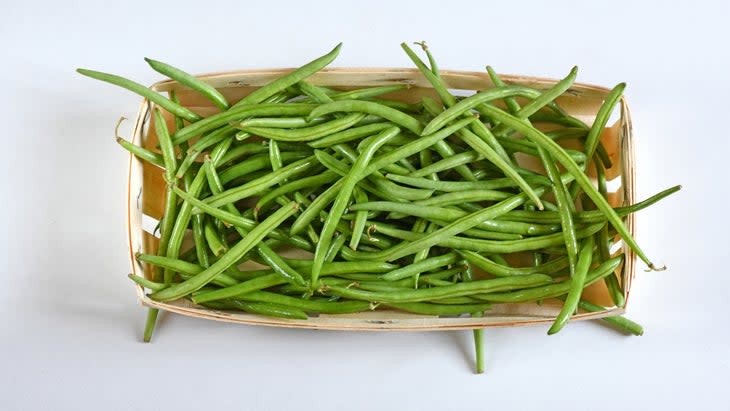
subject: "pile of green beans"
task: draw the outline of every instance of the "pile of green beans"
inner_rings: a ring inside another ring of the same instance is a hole
[[[208,99],[219,112],[205,117],[180,104],[174,92],[166,96],[122,77],[79,68],[78,73],[132,90],[153,103],[152,116],[159,147],[143,148],[117,137],[119,144],[137,157],[160,168],[167,183],[158,250],[136,255],[148,268],[145,278],[129,274],[132,280],[148,290],[150,299],[162,302],[184,299],[215,310],[237,310],[267,316],[304,320],[312,315],[349,313],[385,309],[434,316],[484,316],[493,304],[558,302],[563,305],[548,334],[557,333],[580,308],[588,313],[605,309],[581,298],[585,287],[603,280],[616,307],[624,306],[624,287],[617,275],[625,256],[610,251],[620,238],[651,270],[655,267],[628,232],[623,218],[679,190],[676,186],[635,205],[615,208],[608,203],[604,168],[613,167],[599,138],[625,87],[622,83],[611,91],[591,126],[567,114],[556,99],[568,91],[577,76],[577,67],[547,91],[504,84],[491,67],[486,68],[494,86],[462,98],[452,95],[425,43],[419,43],[427,55],[427,64],[405,43],[402,48],[432,86],[436,95],[411,104],[389,99],[389,94],[410,88],[406,83],[343,91],[310,83],[307,78],[332,62],[342,46],[261,87],[239,101],[229,101],[225,94],[199,79],[168,64],[145,58],[151,68]],[[641,334],[641,326],[623,318],[609,318],[605,321],[628,333]],[[516,157],[534,157],[542,169],[525,169]],[[150,309],[144,340],[149,341],[158,311]],[[481,330],[476,330],[478,369],[482,371]],[[563,141],[581,142],[582,150],[562,148]],[[242,263],[256,263],[257,270],[240,270]],[[587,176],[594,168],[598,185]],[[168,126],[163,110],[175,120]]]

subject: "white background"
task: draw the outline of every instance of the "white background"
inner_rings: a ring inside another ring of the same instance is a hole
[[[727,2],[692,1],[677,7],[668,3],[604,1],[600,2],[445,2],[347,1],[289,3],[280,0],[249,4],[179,1],[163,6],[154,1],[120,1],[102,5],[72,1],[4,4],[0,13],[0,117],[2,121],[1,201],[0,368],[0,408],[14,410],[53,409],[290,409],[564,409],[728,409],[727,384],[730,379],[728,182],[726,170],[730,146],[727,125],[730,64]],[[163,317],[152,344],[139,343],[146,311],[137,304],[129,279],[124,221],[127,156],[113,141],[113,129],[118,116],[134,117],[140,98],[125,91],[75,74],[76,66],[115,72],[148,85],[160,79],[141,59],[148,56],[172,63],[194,73],[243,68],[297,66],[345,42],[336,66],[411,66],[398,43],[427,39],[442,68],[481,70],[488,63],[505,73],[563,77],[573,64],[580,67],[579,81],[611,86],[624,80],[635,123],[639,198],[673,185],[683,183],[682,192],[639,214],[639,241],[654,261],[670,266],[665,273],[638,273],[628,315],[645,326],[645,337],[626,337],[593,323],[572,324],[557,336],[547,337],[546,327],[488,330],[486,375],[473,375],[471,333],[346,333],[256,328],[169,316]]]

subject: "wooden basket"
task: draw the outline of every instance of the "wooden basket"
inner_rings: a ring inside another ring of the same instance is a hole
[[[446,330],[545,324],[551,323],[560,309],[560,303],[547,301],[542,304],[497,304],[481,318],[461,317],[441,317],[411,314],[397,311],[376,311],[353,314],[321,315],[304,320],[293,320],[265,317],[251,314],[224,312],[201,307],[184,300],[163,303],[152,300],[146,296],[142,287],[135,284],[139,300],[143,305],[193,317],[238,323],[283,327],[340,330],[381,331],[407,331]],[[128,182],[128,226],[129,254],[133,273],[144,276],[145,266],[134,258],[136,252],[156,253],[158,240],[152,233],[164,207],[164,185],[161,169],[130,156]],[[418,101],[424,95],[437,97],[427,80],[415,69],[385,68],[334,68],[323,70],[307,79],[312,83],[342,89],[409,83],[411,88],[386,96],[392,99],[410,102]],[[609,183],[609,202],[616,206],[634,203],[634,157],[630,114],[626,101],[622,97],[619,120],[603,131],[602,140],[614,165],[605,172]],[[210,74],[199,77],[220,90],[230,101],[235,102],[255,89],[291,71],[291,69],[263,69]],[[556,101],[569,113],[590,125],[609,89],[592,85],[576,83]],[[487,74],[482,72],[442,71],[442,78],[457,95],[493,86]],[[161,92],[175,90],[182,104],[203,115],[212,114],[217,110],[203,97],[173,81],[163,81],[153,85],[152,89]],[[143,100],[133,128],[132,143],[151,148],[157,144],[154,128],[150,126],[151,103]],[[634,253],[617,239],[626,254],[625,261],[617,271],[628,302],[631,281],[635,274],[636,259]],[[542,78],[506,75],[502,77],[507,84],[523,85],[545,90],[555,84],[556,80]],[[607,307],[613,305],[602,280],[586,288],[584,298]],[[573,319],[590,319],[623,313],[625,309],[614,307],[598,313],[583,313],[575,315]],[[626,217],[626,223],[633,236],[635,227],[633,214]]]

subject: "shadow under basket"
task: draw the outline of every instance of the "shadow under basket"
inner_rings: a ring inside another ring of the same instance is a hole
[[[540,304],[496,304],[482,317],[443,317],[413,314],[380,309],[356,314],[316,315],[304,320],[279,319],[240,312],[219,311],[196,305],[186,300],[161,303],[147,297],[142,286],[135,285],[140,302],[144,305],[186,316],[237,323],[282,327],[339,330],[380,331],[414,331],[447,330],[546,324],[551,324],[562,306],[559,300],[547,300]],[[135,252],[156,253],[158,240],[153,234],[164,209],[165,187],[161,169],[130,155],[128,182],[128,226],[129,254],[133,273],[144,277],[147,266],[135,260]],[[383,68],[334,68],[321,70],[307,80],[312,83],[343,90],[397,84],[409,84],[410,88],[384,96],[389,99],[410,102],[418,101],[425,95],[437,97],[427,80],[415,69]],[[619,117],[613,125],[604,129],[601,138],[612,162],[612,167],[606,170],[610,203],[615,207],[635,203],[634,158],[630,113],[626,101],[622,97]],[[293,69],[262,69],[210,74],[198,77],[217,88],[233,103],[257,88],[287,73]],[[590,125],[610,89],[592,85],[576,83],[556,101],[565,111]],[[442,77],[455,95],[465,95],[493,86],[487,74],[482,72],[442,71]],[[175,91],[183,105],[203,115],[209,115],[218,111],[208,101],[193,91],[172,80],[153,84],[152,89],[161,92]],[[575,314],[573,321],[623,314],[624,308],[614,307],[603,281],[599,281],[584,289],[583,298],[609,308],[600,312]],[[132,143],[153,149],[158,142],[151,123],[151,103],[144,99],[134,125]],[[625,261],[615,272],[622,286],[627,303],[636,267],[636,257],[617,237],[612,251],[625,254]],[[556,80],[532,77],[505,75],[502,79],[508,84],[523,85],[543,90],[555,84]],[[633,236],[635,228],[634,216],[629,214],[624,221]],[[169,127],[173,125],[172,118],[166,113]]]

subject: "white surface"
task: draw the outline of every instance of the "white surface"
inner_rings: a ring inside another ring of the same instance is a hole
[[[164,7],[154,2],[116,2],[104,6],[71,1],[28,4],[16,0],[0,13],[3,148],[11,151],[0,164],[2,175],[2,285],[0,289],[0,394],[2,409],[251,409],[528,409],[579,409],[729,409],[725,389],[730,376],[730,339],[727,298],[730,287],[726,171],[730,137],[726,131],[729,60],[728,4],[696,1],[680,6],[580,2],[530,6],[525,2],[443,2],[433,6],[377,1],[287,4],[283,1],[255,3],[262,6],[179,1]],[[639,215],[639,240],[648,254],[671,269],[662,273],[641,273],[632,293],[629,316],[645,325],[645,337],[625,337],[592,323],[573,324],[556,336],[546,337],[546,327],[487,331],[487,374],[472,375],[472,344],[469,332],[357,334],[245,327],[167,316],[160,323],[152,345],[139,343],[145,315],[127,278],[124,196],[127,157],[113,141],[113,127],[120,114],[133,119],[140,98],[128,92],[76,75],[74,67],[87,67],[118,73],[148,84],[160,78],[143,63],[144,55],[171,62],[195,73],[240,68],[297,66],[345,41],[337,66],[411,66],[398,43],[426,39],[443,68],[480,70],[489,63],[502,72],[561,77],[575,64],[581,67],[580,81],[609,85],[625,80],[636,131],[639,197],[681,182],[683,192]]]

